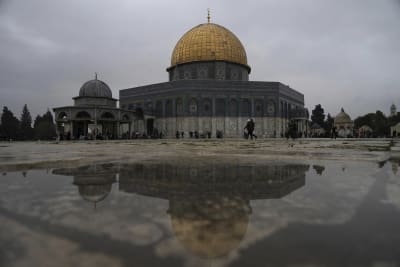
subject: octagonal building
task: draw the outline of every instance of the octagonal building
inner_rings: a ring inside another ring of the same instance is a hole
[[[112,98],[112,92],[109,86],[104,82],[98,79],[96,74],[95,79],[87,81],[81,86],[78,96],[73,97],[74,105],[52,108],[55,114],[56,128],[57,134],[62,140],[87,139],[112,139],[127,138],[131,136],[131,130],[135,122],[137,123],[137,116],[134,111],[124,110],[117,107],[117,99]]]
[[[173,137],[178,133],[185,136],[238,137],[243,136],[243,130],[248,119],[252,118],[255,122],[255,133],[260,137],[279,137],[284,135],[291,120],[295,121],[299,134],[305,135],[308,131],[307,123],[308,117],[308,112],[304,107],[304,95],[281,82],[271,81],[248,81],[251,69],[248,63],[245,49],[242,43],[231,31],[220,25],[208,22],[196,26],[185,33],[177,43],[172,52],[170,65],[167,69],[169,78],[168,82],[147,85],[120,90],[120,108],[134,111],[138,114],[143,114],[141,122],[135,123],[132,130],[150,135],[156,132],[168,137]]]

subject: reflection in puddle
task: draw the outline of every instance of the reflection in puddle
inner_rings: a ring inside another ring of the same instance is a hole
[[[0,249],[0,266],[45,266],[50,259],[56,256],[62,266],[286,266],[397,266],[400,261],[400,237],[397,229],[400,224],[400,184],[397,171],[398,162],[392,161],[385,164],[350,162],[317,162],[311,165],[274,163],[241,165],[212,162],[201,162],[186,164],[155,163],[135,164],[102,164],[73,168],[63,168],[51,170],[33,170],[26,173],[8,173],[0,178],[0,244],[8,244]]]
[[[313,169],[315,170],[316,174],[320,175],[320,176],[322,175],[324,170],[325,170],[325,167],[323,166],[317,165],[313,165]]]
[[[169,207],[167,211],[170,217],[172,227],[176,237],[184,247],[197,256],[203,258],[215,258],[223,256],[239,246],[246,233],[251,211],[250,200],[280,198],[305,185],[305,172],[309,169],[309,165],[282,165],[252,166],[222,165],[184,166],[164,164],[144,164],[122,165],[103,164],[71,169],[58,169],[53,171],[54,174],[73,176],[74,185],[78,186],[79,194],[86,200],[95,204],[107,198],[118,175],[119,179],[119,191],[169,200]]]

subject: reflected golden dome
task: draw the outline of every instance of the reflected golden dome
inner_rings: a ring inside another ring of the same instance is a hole
[[[217,258],[225,256],[233,250],[238,248],[247,231],[251,209],[249,201],[239,198],[224,198],[217,200],[200,200],[193,202],[171,200],[170,205],[171,224],[177,239],[184,247],[198,257],[208,259]]]
[[[201,258],[209,259],[223,257],[233,250],[238,248],[247,231],[247,226],[249,222],[249,217],[237,218],[233,223],[230,219],[216,221],[200,220],[196,220],[184,218],[177,218],[173,217],[171,220],[177,238],[183,246],[197,256]]]
[[[232,32],[220,25],[212,23],[205,23],[197,26],[185,33],[176,45],[173,51],[171,59],[171,67],[179,64],[200,61],[226,61],[241,64],[247,66],[247,58],[245,49],[240,41]]]

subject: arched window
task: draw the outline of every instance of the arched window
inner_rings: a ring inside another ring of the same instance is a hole
[[[225,100],[226,99],[218,98],[217,98],[216,101],[216,116],[225,116],[226,107]]]
[[[191,71],[189,70],[185,70],[184,73],[184,79],[186,80],[191,79]]]
[[[200,67],[198,71],[198,79],[206,79],[208,75],[207,74],[207,68],[205,67]]]
[[[183,107],[183,102],[181,98],[177,98],[176,101],[176,115],[178,116],[182,116],[184,114]]]
[[[251,115],[251,105],[249,100],[247,99],[242,99],[241,104],[241,116],[250,117]]]
[[[207,98],[203,100],[203,106],[202,115],[207,116],[212,116],[212,104],[211,100]]]
[[[172,104],[172,100],[168,99],[166,102],[166,116],[172,116],[173,111],[172,107],[173,108]]]
[[[144,119],[144,113],[142,108],[139,107],[135,109],[136,117],[139,119]]]
[[[269,100],[267,104],[267,111],[269,116],[274,116],[275,114],[275,110],[276,110],[274,101],[270,100]]]
[[[158,117],[162,117],[163,115],[162,105],[162,101],[157,101],[156,104],[156,110],[155,115]]]
[[[114,115],[110,112],[104,112],[101,116],[102,119],[114,119]]]
[[[229,115],[235,117],[239,116],[238,115],[238,104],[236,100],[235,99],[231,99],[230,103],[229,104]]]
[[[68,118],[67,114],[65,113],[67,112],[62,112],[58,115],[58,119],[67,120]]]
[[[126,114],[125,113],[122,117],[122,120],[127,121],[131,120],[130,119],[130,117]]]
[[[197,100],[193,98],[192,98],[189,103],[189,113],[192,115],[196,115],[197,113]]]
[[[263,104],[262,100],[259,100],[259,99],[255,101],[255,115],[261,117],[259,116],[263,116]]]

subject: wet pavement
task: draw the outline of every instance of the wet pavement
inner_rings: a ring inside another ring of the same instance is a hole
[[[85,143],[57,144],[53,143],[1,144],[0,151],[2,173],[0,179],[0,266],[227,266],[400,266],[400,186],[399,157],[389,149],[386,141],[372,143],[341,140],[328,143],[318,142],[259,142],[227,141],[222,144],[214,141],[180,142],[169,140],[138,143],[111,142],[99,144]]]
[[[330,160],[365,161],[384,161],[391,157],[390,150],[394,153],[400,153],[399,146],[393,145],[394,141],[390,139],[305,139],[294,140],[278,139],[261,139],[254,141],[239,139],[157,139],[155,140],[96,141],[56,142],[0,142],[0,171],[8,171],[37,168],[49,168],[90,164],[102,162],[117,162],[124,161],[135,162],[139,160],[146,160],[161,161],[167,158],[176,157],[179,161],[183,158],[193,158],[207,156],[229,161],[233,157],[241,159],[249,158],[253,161],[278,160],[319,160],[323,159]]]
[[[313,161],[305,162],[269,161],[261,163],[221,163],[204,159],[200,161],[187,161],[181,164],[174,161],[131,163],[127,162],[92,164],[83,166],[32,170],[17,172],[4,172],[0,179],[0,266],[400,266],[400,231],[400,185],[397,161],[381,162]]]

